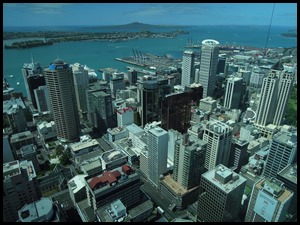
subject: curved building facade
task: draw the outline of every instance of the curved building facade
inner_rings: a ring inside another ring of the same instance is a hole
[[[202,44],[200,68],[199,82],[203,87],[204,88],[203,93],[203,98],[207,97],[208,96],[212,97],[214,91],[216,79],[216,74],[218,61],[219,49],[219,42],[215,40],[210,39],[202,40]]]
[[[51,108],[52,106],[52,111],[57,130],[57,137],[60,141],[65,142],[74,142],[79,141],[80,133],[80,126],[79,117],[76,100],[72,68],[66,63],[59,59],[57,59],[52,63],[50,64],[48,68],[44,69],[44,73],[49,93]]]

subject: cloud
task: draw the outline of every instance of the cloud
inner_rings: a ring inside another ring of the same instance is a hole
[[[70,5],[73,3],[5,3],[4,6],[13,7],[19,7],[26,8],[24,9],[30,12],[28,13],[47,14],[58,14],[62,12],[64,7],[68,5]]]

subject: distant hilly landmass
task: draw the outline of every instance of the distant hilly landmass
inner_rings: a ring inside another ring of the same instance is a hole
[[[97,28],[114,29],[138,29],[142,30],[153,29],[165,29],[169,28],[180,29],[188,27],[189,26],[175,25],[157,25],[147,24],[136,22],[131,23],[122,25],[109,25],[95,26],[91,28]]]

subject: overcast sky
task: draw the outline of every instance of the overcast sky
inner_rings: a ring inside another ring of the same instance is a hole
[[[3,3],[3,26],[41,26],[86,25],[116,25],[137,22],[150,24],[165,25],[270,25],[273,3],[176,3]],[[275,3],[274,14],[272,20],[272,25],[285,26],[297,26],[297,3]]]

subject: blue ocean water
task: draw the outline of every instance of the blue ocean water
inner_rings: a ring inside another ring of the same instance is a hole
[[[20,91],[26,96],[25,88],[21,70],[24,63],[30,63],[32,55],[34,62],[39,62],[43,67],[47,67],[57,57],[69,63],[73,63],[78,62],[95,70],[99,78],[101,78],[101,72],[96,71],[101,68],[111,67],[126,72],[127,64],[114,60],[117,58],[132,56],[132,49],[138,50],[144,53],[150,53],[158,55],[170,54],[176,58],[181,58],[189,38],[193,40],[194,44],[199,43],[205,39],[214,39],[220,42],[220,44],[233,44],[245,46],[266,47],[269,26],[195,26],[184,29],[190,33],[185,35],[180,35],[175,38],[161,39],[162,38],[152,39],[141,39],[117,42],[101,41],[75,42],[68,42],[56,43],[51,46],[45,46],[27,49],[3,49],[3,76],[16,91]],[[285,38],[280,35],[296,28],[292,27],[271,27],[267,47],[271,48],[276,47],[297,47],[297,38]],[[4,26],[4,31],[44,31],[48,30],[65,31],[105,32],[111,32],[114,30],[108,29],[95,29],[87,27],[73,27],[34,27],[20,28],[16,27],[6,28]],[[151,32],[173,31],[174,29],[155,29]],[[11,44],[14,40],[6,40],[3,44]],[[10,79],[9,75],[15,75]],[[129,30],[133,32],[139,30]],[[118,30],[121,31],[130,31],[128,30]],[[20,81],[20,85],[16,84]]]

